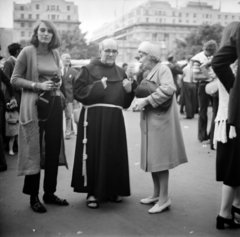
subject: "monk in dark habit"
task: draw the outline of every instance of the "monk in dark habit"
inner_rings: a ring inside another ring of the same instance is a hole
[[[99,46],[100,58],[93,58],[90,63],[82,68],[74,85],[74,98],[83,104],[83,108],[81,112],[79,120],[75,156],[72,180],[72,186],[75,192],[83,193],[87,193],[87,206],[90,208],[98,208],[100,201],[108,200],[114,202],[122,202],[122,196],[130,196],[129,168],[128,161],[128,155],[125,126],[122,110],[128,108],[134,98],[134,85],[128,79],[123,69],[115,64],[118,53],[118,46],[115,40],[111,39],[105,39]]]

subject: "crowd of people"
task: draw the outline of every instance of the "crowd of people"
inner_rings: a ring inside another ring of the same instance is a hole
[[[163,65],[160,47],[156,44],[145,41],[140,44],[138,48],[140,67],[136,75],[128,71],[128,64],[124,63],[120,68],[115,62],[118,55],[118,44],[113,38],[105,39],[99,45],[99,57],[93,59],[78,72],[71,67],[71,54],[65,53],[60,56],[57,49],[61,42],[55,25],[50,20],[40,20],[35,27],[30,41],[31,45],[22,48],[20,44],[14,43],[8,46],[10,56],[0,71],[0,171],[7,171],[7,165],[5,157],[5,149],[11,155],[18,152],[18,175],[24,175],[23,193],[30,196],[30,206],[35,213],[44,213],[48,211],[39,198],[41,169],[44,169],[43,198],[44,203],[62,206],[69,206],[68,200],[56,196],[57,187],[58,165],[68,166],[64,139],[70,139],[75,132],[77,136],[71,186],[75,192],[86,193],[86,206],[93,209],[99,208],[101,203],[106,200],[120,204],[124,198],[131,195],[130,188],[127,141],[124,119],[122,110],[129,108],[135,99],[134,109],[140,111],[141,149],[141,169],[152,174],[153,190],[151,195],[140,200],[141,204],[154,205],[147,211],[151,214],[159,213],[169,209],[172,203],[168,193],[169,170],[188,162],[179,119],[179,113],[186,113],[186,119],[192,119],[198,112],[198,138],[200,142],[209,141],[212,149],[216,149],[216,180],[223,182],[221,208],[216,220],[216,228],[224,230],[225,224],[232,228],[240,228],[240,223],[235,214],[240,214],[240,139],[240,100],[238,90],[240,86],[238,66],[240,22],[232,22],[224,30],[219,50],[215,41],[211,40],[203,44],[203,51],[195,55],[186,55],[187,63],[183,66],[179,66],[173,55],[169,55],[167,63]],[[211,103],[213,110],[211,129],[207,133],[208,109]],[[217,90],[208,89],[215,85]],[[77,112],[73,122],[73,112]],[[63,115],[65,114],[65,130]]]

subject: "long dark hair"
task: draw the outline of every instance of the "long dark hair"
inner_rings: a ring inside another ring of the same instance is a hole
[[[31,38],[30,43],[34,45],[36,47],[38,47],[39,42],[38,39],[37,34],[40,24],[43,23],[53,32],[53,36],[51,42],[49,44],[49,49],[55,49],[59,47],[61,42],[60,43],[60,38],[57,31],[55,26],[53,22],[48,20],[39,20],[33,30],[33,34]]]

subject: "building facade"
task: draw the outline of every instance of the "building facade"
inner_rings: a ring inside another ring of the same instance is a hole
[[[97,43],[108,37],[113,37],[119,42],[119,52],[118,61],[119,63],[128,62],[134,62],[137,52],[138,45],[143,41],[150,41],[154,43],[159,44],[162,50],[163,60],[165,59],[167,54],[173,50],[175,46],[175,40],[178,39],[180,40],[184,38],[189,34],[191,30],[197,29],[198,26],[205,23],[210,25],[218,23],[225,26],[232,21],[240,21],[240,13],[232,13],[222,12],[203,2],[188,2],[187,6],[183,8],[174,8],[166,1],[162,2],[154,0],[150,0],[140,5],[124,15],[96,30],[93,34],[92,41]]]
[[[33,28],[36,22],[40,19],[47,19],[53,21],[57,27],[59,33],[73,31],[80,26],[78,11],[78,7],[72,2],[67,2],[63,0],[33,0],[29,3],[21,4],[14,3],[13,18],[13,42],[20,42],[27,41],[31,38]]]

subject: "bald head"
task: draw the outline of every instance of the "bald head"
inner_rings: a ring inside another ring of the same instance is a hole
[[[101,42],[100,41],[99,47],[99,51],[103,50],[107,47],[109,46],[107,45],[116,45],[116,46],[118,50],[118,46],[117,43],[114,39],[110,38],[108,39],[106,39]]]
[[[66,53],[64,53],[64,55],[63,53],[61,57],[63,64],[64,67],[68,67],[69,66],[71,62],[71,58],[70,54]]]
[[[99,45],[99,51],[101,58],[101,62],[104,64],[113,65],[117,57],[118,53],[118,47],[117,43],[114,39],[110,38],[102,41]]]

